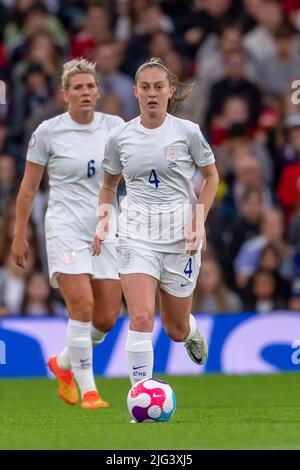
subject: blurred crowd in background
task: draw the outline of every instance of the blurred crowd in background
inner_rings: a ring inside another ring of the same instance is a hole
[[[96,62],[100,83],[101,99],[97,110],[121,116],[127,121],[138,115],[138,107],[132,92],[134,74],[138,66],[150,57],[160,57],[168,68],[184,83],[193,83],[192,94],[187,101],[179,105],[174,114],[198,123],[212,146],[220,175],[220,184],[217,197],[206,225],[208,244],[202,258],[202,265],[194,296],[193,311],[218,313],[252,311],[260,313],[281,309],[300,310],[300,0],[119,0],[99,1],[71,0],[0,0],[0,80],[5,84],[6,102],[0,104],[0,315],[65,315],[65,309],[58,292],[51,290],[48,283],[43,221],[47,203],[48,187],[46,176],[35,202],[28,230],[30,253],[26,269],[17,268],[12,262],[9,254],[13,231],[16,195],[24,167],[27,144],[31,134],[42,121],[65,111],[61,93],[60,77],[63,63],[71,58],[84,57]],[[196,192],[201,188],[201,174],[197,173],[195,179]],[[121,313],[127,313],[125,303]]]

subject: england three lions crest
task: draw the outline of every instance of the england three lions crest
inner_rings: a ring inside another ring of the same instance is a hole
[[[166,159],[169,161],[173,162],[177,160],[178,154],[178,149],[177,147],[169,146],[170,147],[166,147]]]

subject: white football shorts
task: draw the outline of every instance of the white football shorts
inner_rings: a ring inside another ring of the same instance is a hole
[[[195,288],[201,264],[201,252],[191,256],[184,253],[168,253],[155,251],[144,247],[121,246],[117,247],[119,274],[126,274],[141,273],[149,275],[159,280],[159,288],[174,296],[182,298],[187,297],[192,293]]]
[[[103,243],[101,247],[101,252],[99,256],[92,256],[91,243],[84,241],[72,239],[61,239],[57,237],[46,240],[50,285],[55,288],[59,288],[57,278],[60,274],[90,274],[92,279],[119,279],[116,248],[115,244],[109,243]]]

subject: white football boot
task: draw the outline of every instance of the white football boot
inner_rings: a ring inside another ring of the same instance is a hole
[[[192,338],[186,342],[184,344],[188,354],[192,361],[198,365],[202,365],[206,363],[208,355],[208,348],[205,340],[198,330],[196,330],[196,331]]]

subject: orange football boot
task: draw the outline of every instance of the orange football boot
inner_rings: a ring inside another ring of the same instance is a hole
[[[87,409],[93,409],[105,407],[109,407],[108,403],[102,400],[98,392],[96,391],[91,391],[84,393],[82,400],[82,408]]]
[[[47,364],[49,368],[56,377],[57,378],[59,387],[58,392],[60,397],[67,403],[71,405],[75,405],[78,401],[78,394],[77,387],[73,378],[74,375],[72,371],[68,371],[64,370],[58,366],[57,361],[57,356],[52,356],[49,360]]]

